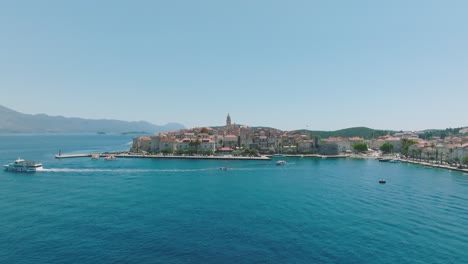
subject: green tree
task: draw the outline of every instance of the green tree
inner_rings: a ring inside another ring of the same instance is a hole
[[[164,149],[162,152],[165,156],[166,155],[172,153],[172,150],[169,148]]]
[[[401,140],[402,146],[402,154],[406,155],[410,154],[408,152],[409,147],[412,145],[414,145],[418,143],[414,140],[410,139],[403,139]]]
[[[190,141],[189,144],[190,147],[195,149],[195,151],[193,152],[197,153],[198,151],[198,149],[201,144],[200,139],[199,141],[199,137],[198,139],[197,137],[195,141]]]
[[[385,142],[380,148],[380,150],[384,153],[390,153],[392,152],[394,147],[393,144],[389,143],[390,142]]]
[[[468,165],[468,156],[465,156],[462,160],[462,162],[464,165]]]
[[[253,156],[257,156],[258,154],[258,150],[256,149],[251,149],[251,155]]]
[[[248,156],[254,156],[258,155],[258,150],[256,149],[247,149],[243,150],[243,155]]]
[[[366,143],[362,142],[358,142],[354,143],[352,147],[357,151],[360,152],[366,152],[368,150],[367,145]]]
[[[419,136],[419,137],[426,140],[431,140],[434,135],[432,131],[425,131],[427,132],[423,132],[425,133]]]
[[[422,158],[422,149],[418,149],[417,148],[416,153],[419,157],[420,161]]]
[[[288,148],[283,152],[286,154],[294,154],[294,150],[292,148]]]

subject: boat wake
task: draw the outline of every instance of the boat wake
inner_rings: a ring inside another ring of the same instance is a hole
[[[102,172],[125,173],[136,173],[141,172],[139,173],[152,172],[169,172],[180,173],[187,172],[208,171],[219,170],[219,167],[210,167],[208,168],[182,169],[142,169],[120,168],[44,168],[40,170],[41,172],[62,173],[81,173]],[[258,168],[232,167],[226,167],[226,170],[247,171],[258,170]]]
[[[214,170],[214,168],[194,169],[111,169],[89,168],[90,169],[82,168],[78,168],[80,169],[74,168],[45,168],[41,170],[42,172],[71,173],[75,173],[98,172],[126,172],[124,173],[131,172],[192,172],[201,171]]]

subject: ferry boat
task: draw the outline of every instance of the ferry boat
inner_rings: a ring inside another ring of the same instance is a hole
[[[42,170],[43,168],[41,163],[33,161],[27,161],[23,159],[18,158],[15,162],[7,165],[3,165],[6,171],[19,172],[34,172]]]

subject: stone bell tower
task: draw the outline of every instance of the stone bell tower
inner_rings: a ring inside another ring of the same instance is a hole
[[[226,125],[227,127],[231,125],[231,118],[229,114],[229,112],[226,119]]]

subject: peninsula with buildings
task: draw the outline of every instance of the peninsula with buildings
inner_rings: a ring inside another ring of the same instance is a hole
[[[347,137],[335,137],[321,138],[306,130],[290,131],[282,131],[274,128],[254,127],[233,124],[228,113],[225,126],[211,127],[201,127],[158,133],[151,136],[142,136],[134,138],[130,153],[141,155],[172,155],[180,157],[191,156],[226,156],[239,157],[269,155],[290,155],[332,157],[378,157],[384,155],[397,155],[403,158],[443,164],[454,164],[459,167],[468,162],[468,128],[456,130],[451,135],[433,136],[427,137],[427,132],[396,132],[377,137],[365,138],[359,136]]]

